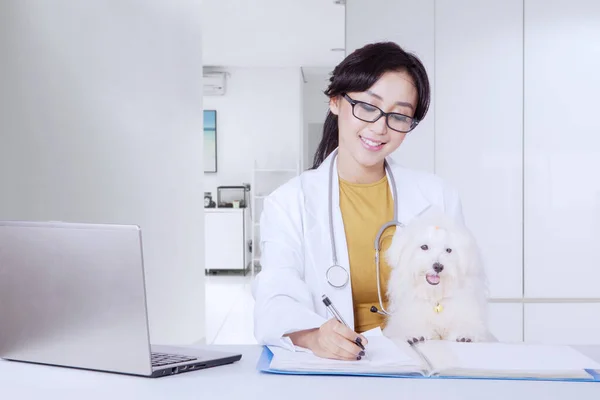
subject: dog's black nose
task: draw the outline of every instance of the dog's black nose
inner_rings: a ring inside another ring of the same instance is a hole
[[[437,262],[433,264],[433,268],[436,273],[440,273],[444,268],[443,264]]]

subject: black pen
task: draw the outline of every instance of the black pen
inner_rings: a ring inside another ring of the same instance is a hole
[[[350,329],[352,329],[345,321],[341,315],[337,310],[329,298],[325,295],[323,295],[322,300],[325,305],[328,309],[339,322],[342,323]],[[361,340],[358,336],[354,342],[357,346],[359,346],[365,352],[365,348]]]

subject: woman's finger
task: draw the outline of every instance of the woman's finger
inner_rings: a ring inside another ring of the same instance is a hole
[[[340,348],[346,353],[352,354],[355,358],[364,356],[365,352],[354,342],[352,342],[345,337],[339,335],[334,339],[336,345]]]
[[[333,335],[336,335],[333,333],[323,336],[322,340],[321,347],[329,354],[331,358],[342,360],[355,360],[357,356],[345,350],[338,345],[335,340]]]
[[[344,337],[332,332],[332,333],[325,338],[325,345],[328,351],[339,359],[348,360],[356,360],[360,355],[361,349],[353,343]]]
[[[358,342],[364,346],[368,344],[367,338],[362,335],[356,333],[345,325],[339,322],[333,326],[333,330],[338,334],[344,337],[351,342],[356,342],[359,338]],[[361,346],[356,345],[359,347]]]

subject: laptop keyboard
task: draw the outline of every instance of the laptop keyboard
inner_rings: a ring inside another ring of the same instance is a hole
[[[171,354],[152,352],[151,355],[152,366],[155,367],[185,362],[196,360],[198,358]]]

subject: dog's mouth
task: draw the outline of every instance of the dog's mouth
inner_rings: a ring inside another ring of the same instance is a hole
[[[436,273],[432,274],[430,273],[428,273],[425,278],[428,284],[429,283],[431,285],[438,285],[440,282],[440,276]]]

